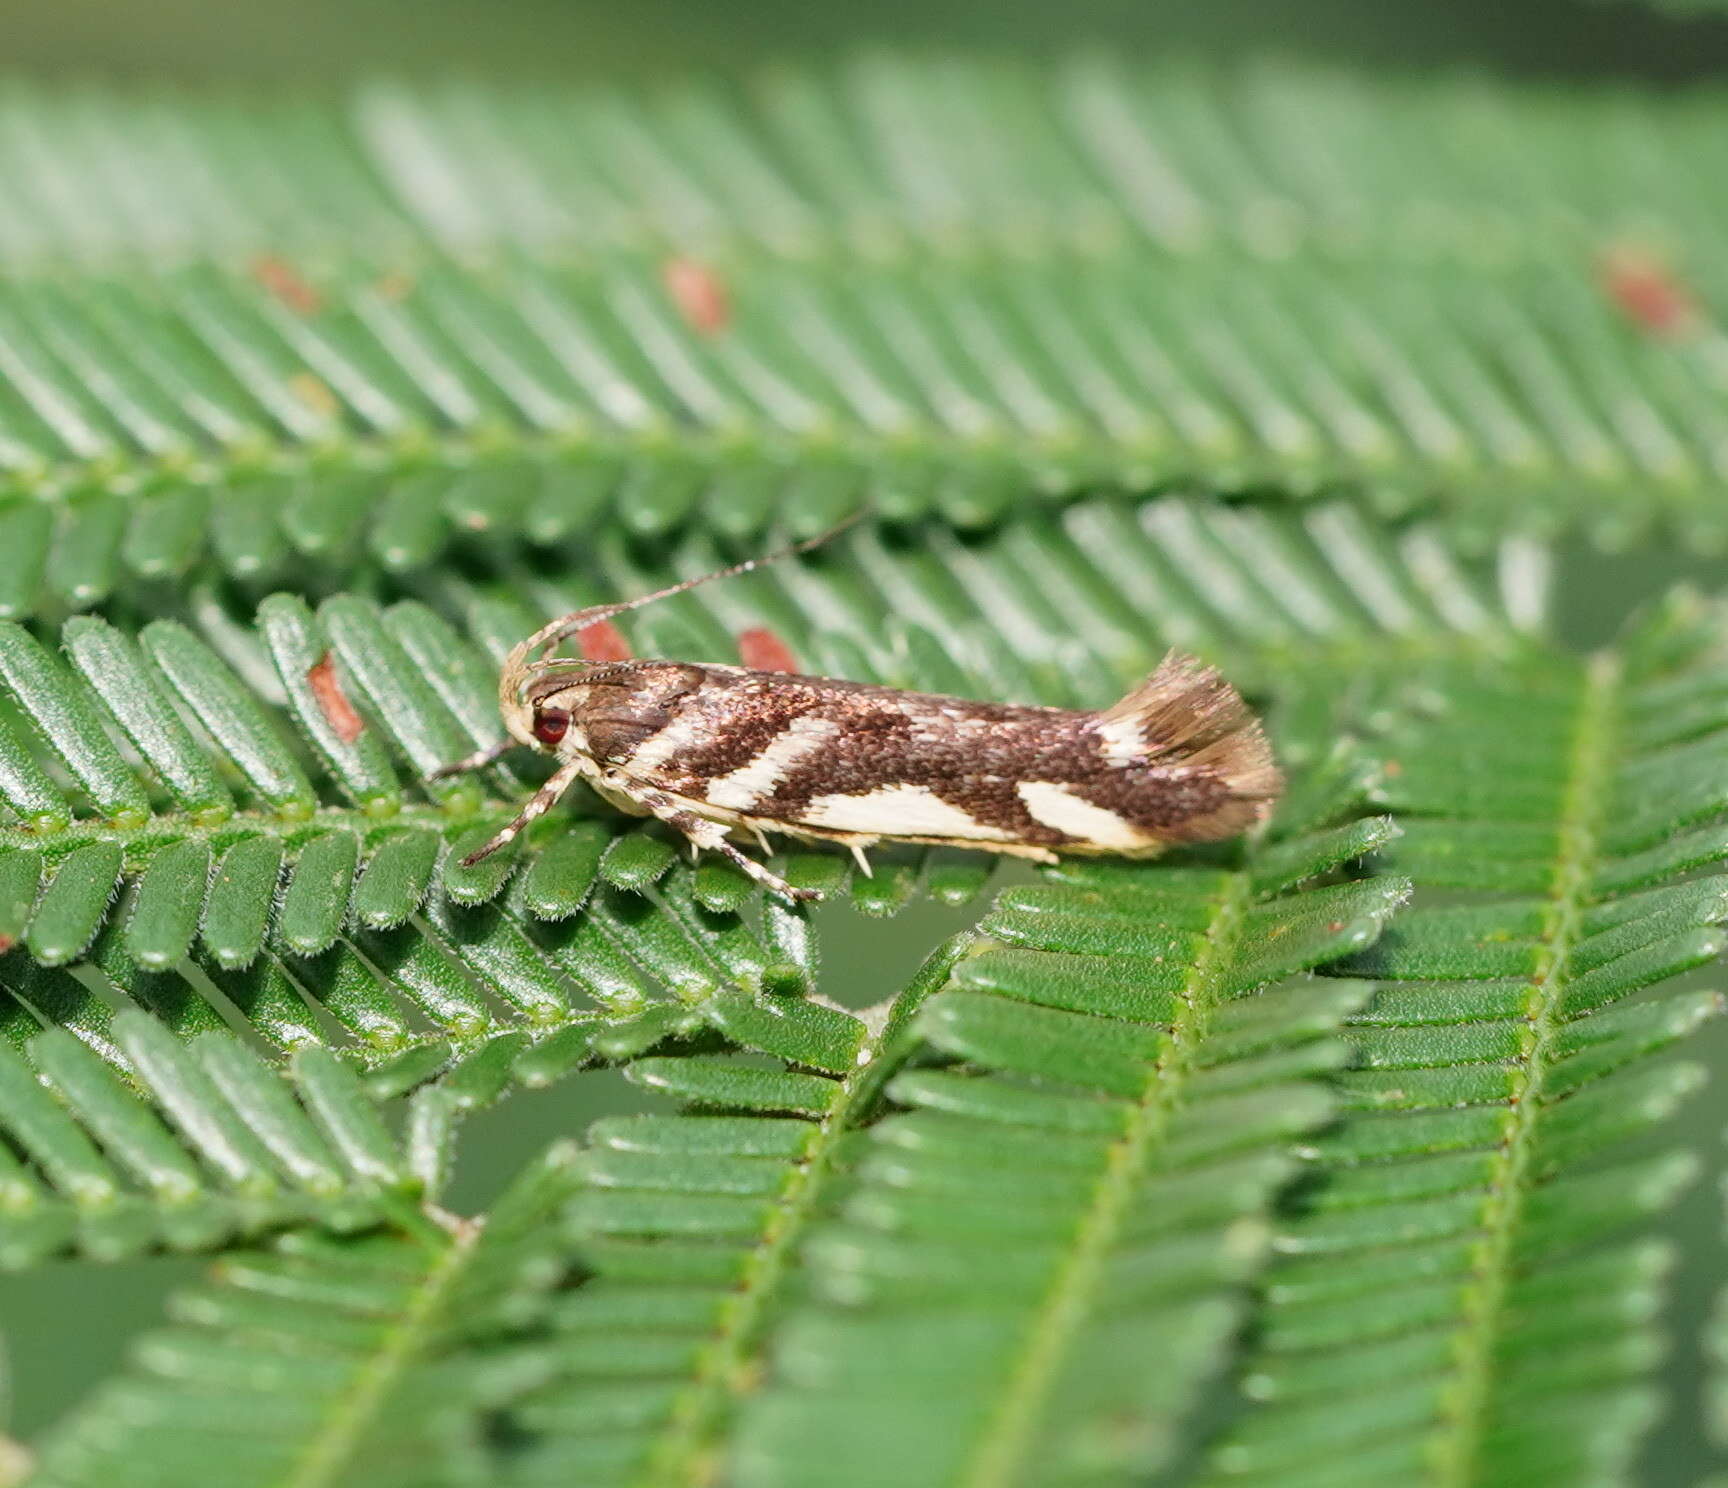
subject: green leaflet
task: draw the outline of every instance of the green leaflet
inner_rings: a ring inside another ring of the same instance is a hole
[[[1728,1296],[1718,1292],[1711,1315],[1703,1330],[1701,1339],[1709,1370],[1704,1386],[1703,1408],[1705,1428],[1711,1440],[1719,1447],[1728,1440]]]
[[[1663,1253],[1635,1231],[1693,1178],[1689,1153],[1613,1160],[1614,1143],[1661,1125],[1700,1081],[1696,1066],[1638,1064],[1720,1009],[1716,995],[1659,989],[1661,981],[1721,954],[1722,877],[1681,877],[1707,860],[1701,852],[1629,876],[1613,842],[1630,803],[1666,800],[1670,842],[1691,816],[1688,798],[1665,784],[1722,742],[1718,722],[1681,741],[1642,745],[1640,723],[1652,710],[1718,691],[1715,618],[1669,611],[1589,663],[1545,672],[1445,669],[1432,679],[1442,707],[1387,742],[1397,769],[1384,793],[1409,830],[1381,854],[1416,877],[1419,900],[1376,945],[1339,969],[1381,978],[1381,989],[1353,1019],[1354,1067],[1337,1077],[1347,1116],[1318,1142],[1321,1170],[1283,1228],[1280,1260],[1265,1278],[1263,1329],[1240,1377],[1255,1404],[1216,1446],[1214,1482],[1280,1484],[1618,1481],[1651,1411],[1652,1308],[1629,1308],[1628,1298],[1659,1295]],[[1474,889],[1466,903],[1423,902],[1422,887]],[[1491,877],[1464,867],[1491,853]]]
[[[292,1062],[287,1083],[228,1032],[207,1031],[182,1044],[157,1020],[135,1010],[115,1018],[109,1055],[124,1075],[64,1029],[40,1033],[19,1053],[0,1047],[0,1168],[5,1214],[0,1230],[0,1267],[21,1268],[68,1247],[97,1260],[118,1259],[152,1247],[203,1251],[245,1236],[311,1223],[338,1231],[360,1229],[412,1208],[424,1189],[424,1178],[385,1130],[355,1076],[323,1049],[305,1049]]]
[[[56,1485],[102,1484],[273,1485],[318,1488],[361,1481],[410,1488],[475,1481],[482,1468],[481,1411],[544,1371],[531,1348],[498,1346],[522,1320],[555,1271],[548,1269],[557,1207],[570,1191],[570,1152],[558,1148],[519,1175],[484,1225],[457,1225],[447,1231],[422,1219],[410,1232],[335,1239],[305,1230],[286,1236],[271,1250],[231,1253],[210,1283],[177,1296],[170,1305],[173,1327],[140,1340],[133,1364],[63,1423],[46,1444],[34,1482]]]
[[[897,1042],[906,1018],[943,979],[965,946],[958,940],[935,953],[836,1079],[701,1056],[640,1061],[628,1071],[638,1082],[681,1098],[693,1115],[617,1118],[596,1124],[581,1164],[586,1186],[570,1213],[584,1264],[598,1275],[561,1299],[552,1315],[548,1381],[513,1404],[509,1419],[519,1439],[499,1463],[507,1481],[552,1481],[574,1472],[591,1482],[634,1482],[643,1471],[680,1481],[704,1457],[731,1411],[742,1372],[752,1366],[774,1308],[778,1307],[808,1221],[826,1196],[849,1131],[876,1109],[884,1078],[901,1057]]]

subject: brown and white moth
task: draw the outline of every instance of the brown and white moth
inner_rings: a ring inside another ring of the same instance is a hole
[[[500,674],[500,708],[510,738],[438,773],[449,774],[486,765],[517,743],[555,754],[560,766],[513,820],[463,862],[469,866],[506,845],[581,778],[619,808],[666,821],[697,849],[720,851],[765,888],[790,901],[818,897],[788,884],[727,840],[733,831],[747,832],[766,848],[768,832],[845,844],[868,874],[865,849],[885,840],[958,846],[1054,863],[1064,853],[1148,858],[1175,844],[1217,840],[1238,834],[1266,817],[1283,784],[1262,727],[1233,687],[1214,670],[1173,651],[1141,686],[1100,713],[983,702],[818,677],[664,660],[589,661],[540,653],[612,615],[813,547],[824,537],[627,601],[590,607],[553,621],[512,649]]]

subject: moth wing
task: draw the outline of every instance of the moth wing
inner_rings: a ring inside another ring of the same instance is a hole
[[[1179,836],[1192,841],[1231,835],[1264,818],[1284,785],[1263,727],[1237,691],[1217,670],[1173,649],[1144,683],[1098,715],[1100,731],[1115,738],[1119,748],[1137,746],[1146,761],[1182,766],[1214,776],[1226,785],[1233,800],[1223,811],[1188,825]]]

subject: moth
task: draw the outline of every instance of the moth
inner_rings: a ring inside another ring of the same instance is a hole
[[[806,550],[834,535],[826,535],[626,601],[590,606],[550,622],[512,649],[500,672],[499,702],[508,738],[438,772],[442,776],[485,766],[518,744],[551,753],[559,766],[517,816],[462,862],[470,866],[505,846],[582,779],[624,812],[658,817],[700,850],[722,853],[755,881],[789,902],[817,898],[816,892],[788,884],[729,840],[743,832],[767,849],[767,832],[844,844],[868,874],[867,849],[883,840],[964,847],[1050,863],[1072,854],[1150,858],[1174,844],[1227,839],[1264,820],[1283,785],[1264,731],[1236,690],[1213,669],[1173,651],[1138,688],[1100,712],[975,701],[821,677],[670,660],[591,661],[553,654],[561,641],[614,615]]]

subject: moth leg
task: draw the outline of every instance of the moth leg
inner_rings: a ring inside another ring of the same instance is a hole
[[[435,770],[425,778],[429,781],[435,781],[484,768],[494,763],[518,745],[516,740],[507,736],[503,741],[485,747],[469,755]]]
[[[752,822],[743,823],[753,836],[757,844],[765,853],[772,851],[772,847],[764,832],[760,826]]]
[[[565,762],[525,804],[518,815],[478,849],[461,859],[461,867],[471,867],[508,844],[530,823],[551,809],[583,773],[587,760],[578,757]]]
[[[1006,856],[1011,856],[1041,864],[1054,865],[1062,862],[1057,852],[1044,847],[1030,844],[983,843],[956,840],[952,845],[976,849],[980,848]]]
[[[864,844],[854,841],[848,844],[860,872],[867,878],[873,878],[873,869],[867,857]]]
[[[793,887],[756,860],[749,857],[729,841],[724,826],[694,814],[658,792],[631,787],[629,794],[652,814],[685,836],[694,848],[715,851],[723,855],[755,882],[778,896],[791,902],[818,900],[821,896],[814,890]]]

